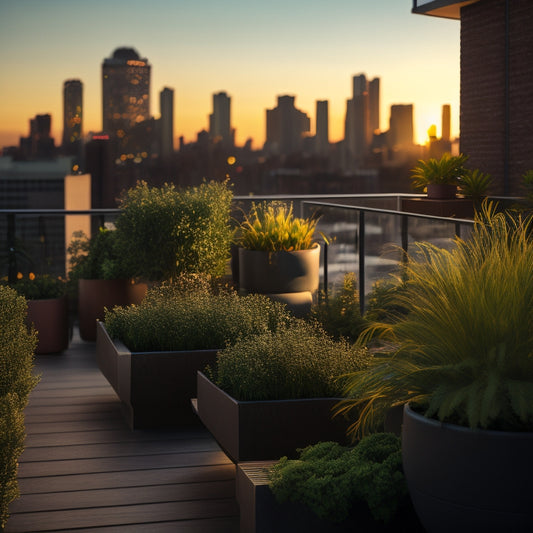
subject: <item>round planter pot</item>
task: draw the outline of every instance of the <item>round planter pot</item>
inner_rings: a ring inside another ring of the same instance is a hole
[[[104,308],[112,308],[116,306],[121,306],[128,305],[129,301],[129,280],[121,279],[108,280],[94,279],[80,279],[78,286],[78,307],[79,329],[81,338],[86,341],[96,341],[96,320],[104,320]]]
[[[69,332],[68,303],[67,296],[60,297],[62,298],[35,300],[28,300],[28,306],[27,321],[28,325],[33,324],[37,331],[38,341],[35,354],[47,354],[58,353],[68,348],[69,342]]]
[[[316,244],[313,248],[307,250],[268,252],[239,248],[239,287],[246,291],[266,294],[273,293],[314,292],[318,289],[319,279],[320,245]]]
[[[457,185],[441,184],[427,184],[427,198],[436,199],[452,199],[456,198],[457,189]]]
[[[457,531],[501,532],[505,531],[524,532],[533,530],[533,509],[531,505],[533,490],[533,475],[531,453],[533,446],[533,432],[508,432],[476,430],[428,419],[405,406],[402,431],[402,450],[404,471],[414,507],[425,529],[430,533]]]

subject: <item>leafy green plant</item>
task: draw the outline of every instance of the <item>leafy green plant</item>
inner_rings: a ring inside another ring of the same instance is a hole
[[[117,249],[116,242],[116,231],[102,227],[90,238],[83,232],[79,231],[75,232],[72,240],[67,250],[71,269],[69,273],[70,280],[87,279],[123,279],[131,277],[126,270],[125,266]]]
[[[292,460],[284,457],[270,469],[270,487],[278,502],[298,502],[306,505],[321,518],[335,522],[340,522],[348,516],[351,509],[357,502],[365,502],[375,520],[389,522],[395,515],[407,498],[407,487],[403,473],[400,439],[392,434],[378,433],[364,438],[354,447],[344,447],[334,442],[322,442],[299,451],[300,455],[298,459]]]
[[[509,217],[503,212],[497,213],[493,205],[485,202],[468,241],[456,238],[456,247],[449,252],[426,243],[419,243],[417,257],[412,256],[406,268],[407,279],[405,292],[401,298],[409,313],[402,319],[390,324],[375,324],[361,336],[361,343],[376,334],[393,345],[389,354],[375,354],[368,370],[351,374],[345,390],[347,399],[338,405],[337,412],[346,414],[355,408],[360,416],[351,427],[352,436],[356,436],[377,427],[389,407],[409,402],[426,416],[472,428],[521,431],[533,427],[533,297],[533,242],[531,236],[532,218]]]
[[[32,375],[34,349],[37,342],[36,332],[28,330],[25,320],[27,306],[25,298],[19,295],[12,289],[6,286],[0,286],[0,530],[5,526],[9,515],[8,510],[9,503],[19,496],[17,478],[18,458],[23,451],[25,434],[23,410],[27,404],[29,394],[39,380]]]
[[[408,309],[402,299],[402,295],[406,287],[404,281],[398,278],[391,278],[389,279],[376,281],[367,297],[367,305],[364,317],[367,322],[392,322],[404,316],[408,313]]]
[[[22,273],[18,273],[16,281],[10,285],[18,294],[29,300],[44,299],[51,299],[58,298],[66,294],[66,284],[64,280],[60,278],[44,274],[42,275],[31,273],[25,278]]]
[[[327,333],[337,339],[344,337],[351,341],[355,341],[366,324],[366,321],[361,317],[359,295],[355,273],[347,273],[343,278],[341,287],[333,290],[327,297],[323,294],[321,294],[319,301],[311,307],[311,317],[319,322]]]
[[[488,190],[492,182],[492,179],[490,175],[482,172],[478,169],[473,169],[475,170],[467,169],[459,178],[459,192],[465,196],[474,200],[479,200],[486,196]]]
[[[465,171],[465,164],[468,156],[462,154],[458,156],[453,156],[449,153],[445,153],[440,159],[432,158],[426,161],[422,160],[418,160],[418,165],[412,169],[411,177],[413,189],[417,191],[424,191],[428,184],[437,184],[458,185],[458,179],[464,175]]]
[[[237,339],[277,328],[289,320],[290,316],[285,306],[262,295],[250,295],[241,297],[234,290],[222,288],[216,291],[205,278],[195,276],[181,276],[173,283],[163,284],[159,287],[150,288],[139,306],[116,307],[112,310],[106,310],[105,325],[110,337],[120,339],[132,352],[168,350],[168,351],[221,348]]]
[[[353,346],[345,340],[335,341],[319,326],[300,319],[293,319],[287,326],[241,339],[218,353],[216,367],[208,372],[208,376],[222,389],[238,400],[269,400],[301,398],[330,397],[338,396],[342,389],[339,376],[365,367],[368,359],[366,349]]]
[[[227,182],[203,182],[200,186],[179,190],[172,184],[166,184],[162,187],[151,187],[145,182],[139,182],[136,187],[129,190],[121,200],[120,213],[116,221],[117,247],[133,276],[152,281],[169,280],[183,273],[203,273],[221,277],[225,273],[230,254],[230,247],[233,236],[233,230],[230,225],[230,209],[233,195]]]
[[[241,223],[238,243],[241,247],[252,250],[259,250],[271,252],[284,250],[293,251],[309,249],[314,245],[314,234],[318,220],[314,217],[303,219],[294,216],[292,204],[288,206],[281,202],[264,202],[259,204],[254,204],[249,212]]]

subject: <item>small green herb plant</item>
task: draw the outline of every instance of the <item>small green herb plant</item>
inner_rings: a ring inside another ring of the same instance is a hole
[[[348,517],[353,506],[360,501],[366,503],[374,519],[385,523],[390,522],[407,499],[407,487],[403,472],[400,439],[393,434],[377,433],[364,438],[354,447],[344,447],[335,442],[323,442],[299,450],[300,458],[292,460],[284,457],[270,469],[270,487],[278,502],[296,502],[305,504],[320,518],[334,522],[340,522]]]
[[[311,217],[305,219],[294,217],[292,204],[288,205],[282,202],[264,202],[253,205],[249,213],[245,216],[238,233],[238,243],[241,247],[252,250],[259,250],[268,252],[305,250],[310,248],[315,244],[314,235],[318,221],[318,217]]]
[[[360,338],[361,345],[377,335],[389,343],[390,351],[374,355],[369,368],[352,374],[344,391],[346,398],[338,405],[337,412],[346,414],[355,409],[358,416],[351,428],[352,436],[356,437],[378,428],[390,406],[408,402],[427,417],[468,427],[504,431],[531,431],[533,427],[533,312],[533,260],[532,217],[510,217],[504,212],[497,212],[494,205],[485,202],[468,240],[456,239],[455,247],[450,251],[438,248],[428,243],[418,243],[418,255],[412,255],[406,267],[406,287],[400,299],[409,311],[406,316],[392,323],[373,324]]]
[[[457,156],[453,156],[449,153],[444,153],[440,159],[431,158],[426,161],[422,160],[418,160],[418,165],[412,169],[411,174],[412,185],[414,190],[423,192],[428,184],[454,185],[458,185],[460,179],[466,172],[465,166],[468,156],[462,154]]]
[[[214,288],[205,276],[181,275],[172,283],[164,283],[160,286],[150,288],[141,304],[124,307],[116,307],[112,310],[105,310],[105,327],[112,338],[120,339],[132,352],[147,351],[170,351],[204,349],[218,349],[241,338],[275,329],[290,320],[291,316],[284,305],[274,301],[263,295],[249,295],[241,297],[231,288]]]
[[[239,340],[218,353],[216,366],[208,371],[208,376],[223,390],[238,400],[274,400],[302,398],[338,397],[342,390],[339,376],[367,367],[368,355],[365,348],[355,347],[344,340],[334,340],[317,324],[294,318],[284,327],[267,331]]]

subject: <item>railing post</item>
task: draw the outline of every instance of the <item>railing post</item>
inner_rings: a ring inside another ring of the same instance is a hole
[[[323,248],[323,268],[324,296],[327,303],[328,297],[328,283],[329,285],[328,276],[328,243],[324,241]]]
[[[7,229],[8,261],[8,282],[13,284],[16,280],[17,274],[16,245],[16,232],[15,213],[7,213]]]
[[[401,215],[401,244],[403,251],[402,262],[405,262],[408,252],[408,217],[405,215]]]
[[[365,212],[361,210],[359,213],[359,236],[358,243],[359,263],[359,290],[360,310],[362,316],[364,314],[365,306]]]

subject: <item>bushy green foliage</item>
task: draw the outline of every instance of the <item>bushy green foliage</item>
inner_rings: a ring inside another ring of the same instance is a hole
[[[344,447],[334,442],[324,442],[299,450],[300,458],[292,461],[285,456],[271,468],[270,475],[270,486],[278,502],[295,502],[304,503],[321,518],[338,523],[347,517],[353,505],[358,501],[366,502],[371,513],[375,520],[388,522],[393,518],[407,494],[407,488],[402,468],[400,439],[392,434],[378,433],[362,439],[354,448]]]
[[[229,257],[233,231],[230,225],[230,213],[232,194],[229,184],[212,181],[202,183],[200,186],[179,190],[172,184],[166,184],[162,187],[150,187],[146,182],[140,182],[121,199],[120,212],[116,222],[116,229],[118,248],[133,276],[152,281],[166,280],[174,278],[181,273],[204,273],[219,277],[224,274]]]
[[[44,274],[36,274],[31,273],[26,277],[20,275],[14,283],[10,285],[18,294],[29,300],[58,298],[62,296],[66,293],[66,282],[60,278]]]
[[[69,275],[71,280],[86,279],[123,279],[131,277],[127,271],[119,253],[117,249],[116,240],[116,232],[107,228],[101,227],[90,239],[81,231],[75,232],[74,237],[67,250],[70,255],[70,265],[71,269]]]
[[[18,458],[23,449],[25,433],[23,411],[27,403],[30,392],[39,380],[32,376],[33,356],[37,341],[35,331],[28,331],[25,321],[27,306],[25,298],[19,295],[11,288],[0,285],[0,527],[4,527],[8,517],[8,504],[18,496],[17,473],[17,464]]]
[[[351,341],[355,341],[367,322],[361,317],[359,295],[355,273],[349,273],[344,276],[342,286],[332,291],[326,298],[323,293],[318,302],[312,306],[311,313],[311,317],[316,320],[321,324],[325,331],[336,339],[343,337]]]
[[[345,340],[336,341],[317,325],[300,319],[293,319],[287,326],[242,339],[218,353],[216,367],[209,375],[218,386],[238,400],[269,400],[303,398],[338,397],[342,389],[337,378],[343,374],[366,367],[368,355],[365,349],[352,346]]]
[[[142,351],[212,349],[221,348],[239,338],[277,328],[291,318],[283,303],[274,302],[264,295],[250,295],[241,297],[235,291],[228,289],[213,290],[209,283],[201,278],[180,276],[176,282],[149,289],[145,298],[139,306],[117,307],[112,310],[106,310],[105,325],[111,337],[119,339],[133,352]]]
[[[431,158],[426,161],[422,160],[418,160],[418,165],[412,169],[411,177],[413,189],[421,192],[426,188],[428,184],[440,184],[457,185],[459,177],[463,176],[466,170],[464,166],[468,157],[462,154],[458,156],[453,156],[449,153],[445,153],[440,159]]]
[[[364,317],[367,322],[392,322],[406,315],[408,311],[403,300],[402,295],[405,290],[405,283],[401,280],[396,278],[392,278],[388,280],[380,280],[376,281],[367,297],[367,305]]]
[[[349,397],[339,407],[339,412],[348,412],[355,407],[361,415],[351,429],[354,435],[376,427],[391,404],[410,402],[418,405],[427,416],[473,428],[520,431],[533,429],[533,245],[531,230],[532,219],[513,218],[485,203],[468,240],[456,239],[455,249],[447,251],[422,242],[418,245],[419,255],[411,257],[406,269],[407,279],[406,288],[401,300],[410,311],[404,318],[391,324],[377,324],[362,335],[361,340],[377,334],[393,345],[392,353],[375,355],[369,370],[352,374],[344,393]]]
[[[470,170],[472,169],[467,169],[459,178],[458,182],[459,184],[459,192],[465,196],[474,200],[479,200],[485,196],[492,182],[492,179],[490,175],[482,172],[478,169]]]
[[[254,204],[242,223],[240,229],[238,244],[246,249],[272,252],[281,250],[290,251],[304,250],[312,247],[314,243],[314,234],[318,220],[314,217],[303,219],[294,217],[292,204],[288,206],[281,202],[265,202],[258,204]]]

